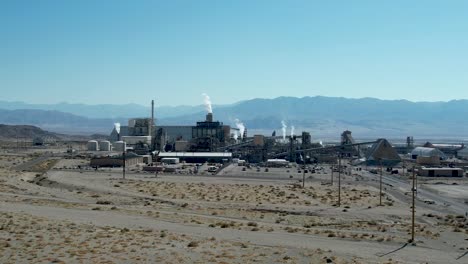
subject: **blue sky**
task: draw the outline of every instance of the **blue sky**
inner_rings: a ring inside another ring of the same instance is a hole
[[[225,104],[253,98],[272,98],[280,96],[339,96],[352,98],[373,97],[384,99],[407,99],[413,101],[443,101],[468,98],[468,1],[399,1],[324,1],[215,1],[116,1],[5,0],[0,2],[0,85],[2,92],[1,100],[17,100],[32,103],[49,103],[64,102],[97,104],[102,103],[133,103],[146,104],[153,97],[159,105],[202,104],[202,93],[208,93],[215,104]]]

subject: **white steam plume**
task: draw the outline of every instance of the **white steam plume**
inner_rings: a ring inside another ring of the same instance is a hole
[[[286,138],[286,132],[287,126],[284,120],[281,121],[282,127],[282,131],[283,139],[285,142]]]
[[[235,119],[236,126],[239,130],[241,139],[242,139],[244,135],[245,127],[243,123],[242,122],[241,123],[239,119]]]
[[[236,140],[238,140],[238,135],[236,130],[233,135],[234,140],[238,141]]]
[[[205,93],[202,94],[202,95],[204,98],[204,102],[205,108],[208,113],[212,113],[212,105],[210,97]]]
[[[295,131],[295,127],[293,126],[291,126],[291,136],[292,138],[295,134],[294,135]]]
[[[120,134],[120,130],[121,124],[119,123],[114,123],[114,126],[117,133]]]

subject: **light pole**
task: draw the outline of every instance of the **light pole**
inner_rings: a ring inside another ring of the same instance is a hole
[[[331,184],[333,187],[333,182],[334,174],[333,176],[334,172],[334,166],[333,165],[329,168],[331,168]]]
[[[305,162],[305,153],[303,153],[304,155],[302,156],[301,156],[303,160],[303,167],[304,165],[303,172],[303,176],[302,187],[304,190],[305,186],[305,168],[306,170]]]
[[[339,157],[339,161],[338,176],[338,207],[340,207],[341,203],[341,152],[339,152],[338,157]]]
[[[382,167],[382,160],[383,159],[379,158],[380,170],[380,187],[379,202],[379,206],[382,206],[382,176],[383,172]]]

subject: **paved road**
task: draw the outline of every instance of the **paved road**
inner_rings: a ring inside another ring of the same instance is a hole
[[[420,205],[424,205],[422,206],[433,209],[437,209],[457,214],[465,215],[466,212],[468,212],[468,205],[467,205],[449,197],[442,196],[441,194],[435,193],[426,189],[419,187],[417,191],[417,197],[420,202],[419,206]],[[408,196],[404,195],[404,192],[411,192],[411,187],[410,183],[404,180],[395,177],[390,175],[382,175],[382,181],[384,185],[391,185],[394,189],[389,188],[386,190],[391,192],[396,198],[404,200],[410,201],[411,195]],[[360,175],[369,180],[376,180],[371,183],[378,188],[379,182],[379,175],[373,174],[365,171],[361,171]],[[435,202],[434,206],[420,203],[426,200],[430,200]]]
[[[52,157],[53,155],[47,153],[37,158],[24,163],[17,166],[14,169],[18,171],[25,171],[29,170],[36,165],[41,163]]]

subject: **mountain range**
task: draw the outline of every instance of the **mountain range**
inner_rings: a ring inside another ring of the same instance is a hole
[[[214,119],[221,121],[228,125],[235,126],[235,118],[244,123],[248,130],[253,133],[271,134],[274,129],[281,135],[281,120],[287,124],[287,134],[293,125],[297,134],[303,131],[308,131],[317,136],[333,136],[338,137],[340,132],[347,129],[353,131],[353,135],[364,137],[405,137],[409,135],[423,137],[445,137],[468,138],[468,124],[465,120],[468,115],[468,100],[455,100],[447,102],[413,102],[405,100],[383,100],[372,98],[351,99],[338,97],[329,97],[317,96],[300,98],[292,97],[280,97],[272,99],[255,99],[243,101],[229,105],[213,105],[213,111]],[[110,133],[115,122],[126,123],[128,118],[135,117],[150,117],[150,106],[144,106],[136,104],[116,105],[109,104],[95,105],[61,103],[52,105],[40,104],[28,104],[20,102],[8,102],[0,101],[0,123],[11,124],[24,124],[35,125],[48,130],[63,133]],[[202,105],[194,106],[156,107],[155,111],[156,123],[166,125],[192,125],[197,121],[203,121],[206,114]]]

